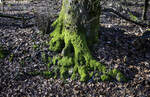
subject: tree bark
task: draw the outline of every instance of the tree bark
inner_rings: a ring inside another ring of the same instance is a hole
[[[119,71],[115,70],[117,69],[113,70],[107,71],[105,66],[94,60],[90,52],[90,49],[94,43],[98,40],[98,32],[99,28],[100,4],[99,5],[100,0],[63,0],[62,7],[61,11],[57,20],[51,25],[56,28],[55,29],[50,35],[51,39],[49,43],[50,45],[50,50],[55,51],[61,52],[61,54],[52,58],[52,63],[54,67],[58,67],[57,74],[55,71],[54,74],[56,76],[60,75],[61,79],[62,78],[70,77],[75,80],[78,74],[80,78],[80,81],[86,81],[92,77],[97,71],[97,73],[101,72],[103,75],[100,76],[102,80],[107,80],[111,78],[112,77],[114,78],[119,77],[116,79],[120,81],[125,78],[123,76]]]
[[[147,19],[147,15],[146,17],[148,10],[149,4],[149,0],[145,0],[144,8],[143,13],[143,18],[142,16],[143,20],[146,20]]]

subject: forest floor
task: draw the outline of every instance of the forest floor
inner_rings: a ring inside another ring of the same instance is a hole
[[[94,50],[92,52],[93,56],[100,62],[106,65],[110,68],[116,68],[123,72],[129,80],[125,83],[113,81],[109,81],[101,82],[103,81],[96,82],[92,81],[87,83],[82,83],[78,81],[74,81],[67,79],[64,81],[59,79],[45,78],[41,75],[33,76],[26,74],[31,71],[36,71],[47,70],[47,65],[48,61],[47,58],[48,56],[52,57],[55,53],[48,50],[49,34],[39,32],[39,31],[35,30],[35,27],[23,28],[18,27],[13,24],[20,24],[19,20],[15,20],[6,18],[0,18],[0,43],[3,47],[9,51],[8,56],[4,59],[0,59],[0,97],[52,97],[50,96],[57,97],[79,97],[77,96],[92,97],[150,97],[150,49],[148,48],[150,45],[150,41],[146,40],[142,45],[142,42],[134,43],[133,41],[137,40],[142,33],[141,29],[145,30],[145,28],[140,27],[132,23],[126,21],[118,17],[111,13],[102,13],[101,22],[99,41],[101,42],[94,46]],[[55,2],[52,0],[50,0],[53,12],[52,14],[58,14],[60,5],[60,2]],[[40,2],[36,2],[38,3],[33,3],[32,7],[37,6],[45,6]],[[139,13],[142,10],[138,10]]]

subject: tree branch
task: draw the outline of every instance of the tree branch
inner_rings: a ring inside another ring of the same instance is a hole
[[[146,23],[144,23],[141,21],[142,22],[134,21],[124,16],[112,8],[105,8],[101,10],[104,12],[111,12],[125,20],[140,26],[143,27],[149,27],[150,25]]]
[[[26,20],[24,21],[29,20],[35,17],[36,16],[34,16],[27,18],[14,16],[4,14],[0,13],[0,17],[7,18],[11,18],[17,20]]]

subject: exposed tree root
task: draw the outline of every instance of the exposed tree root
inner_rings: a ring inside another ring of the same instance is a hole
[[[95,60],[93,58],[91,55],[89,48],[88,49],[86,38],[83,32],[76,32],[79,30],[74,30],[74,33],[69,31],[73,31],[73,30],[69,30],[64,27],[63,26],[63,25],[58,18],[54,24],[56,28],[55,30],[51,35],[52,38],[50,42],[50,49],[54,51],[62,51],[60,55],[53,57],[52,66],[53,64],[54,69],[58,68],[54,72],[55,77],[60,76],[61,78],[65,78],[70,77],[75,80],[78,75],[80,76],[80,81],[85,81],[90,80],[94,73],[94,71],[98,73],[99,72],[101,72],[102,73],[101,78],[101,80],[106,81],[104,80],[109,80],[112,78],[114,78],[118,80],[118,81],[122,81],[125,80],[125,79],[121,73],[117,70],[116,69],[108,71],[107,72],[106,67]]]

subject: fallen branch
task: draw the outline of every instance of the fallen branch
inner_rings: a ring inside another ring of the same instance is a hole
[[[25,20],[23,21],[29,20],[35,17],[36,16],[28,17],[29,18],[24,18],[24,16],[20,17],[8,15],[0,13],[0,17],[7,18],[11,18],[17,20]]]
[[[118,12],[116,11],[112,8],[106,8],[101,10],[104,12],[111,12],[125,20],[140,26],[143,27],[149,27],[150,25],[146,23],[144,23],[141,21],[142,22],[134,21],[124,16]]]
[[[7,18],[9,18],[22,21],[22,26],[18,26],[22,28],[30,27],[34,26],[34,24],[28,25],[26,25],[26,21],[31,19],[35,17],[35,16],[25,18],[24,16],[19,17],[15,16],[8,15],[0,13],[0,17]]]
[[[0,13],[0,17],[7,18],[12,18],[18,20],[22,19],[22,17],[19,17],[7,15]]]

